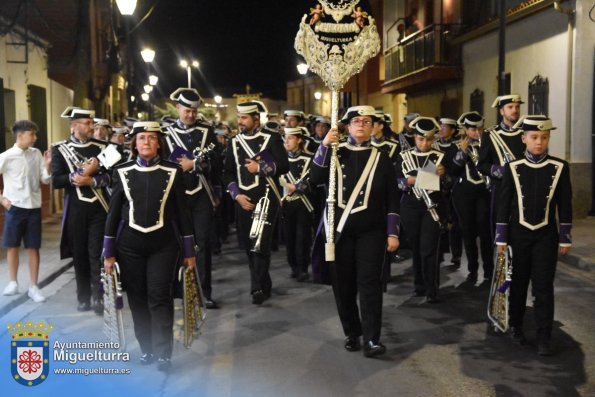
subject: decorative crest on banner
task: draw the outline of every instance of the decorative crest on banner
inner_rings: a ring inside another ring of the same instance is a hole
[[[304,59],[314,73],[318,74],[329,88],[334,91],[339,91],[352,76],[360,72],[367,61],[378,53],[380,49],[380,40],[374,19],[358,4],[360,0],[320,0],[320,4],[311,9],[309,14],[303,16],[295,41],[295,49]]]

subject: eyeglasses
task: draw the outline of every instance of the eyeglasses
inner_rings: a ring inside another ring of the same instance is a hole
[[[361,125],[368,126],[372,125],[372,121],[367,119],[353,119],[350,121],[350,125]]]
[[[154,135],[139,135],[138,137],[137,135],[137,140],[142,142],[145,141],[149,141],[154,142],[158,140],[158,136]]]

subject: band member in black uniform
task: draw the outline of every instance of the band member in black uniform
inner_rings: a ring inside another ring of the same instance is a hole
[[[518,121],[515,127],[521,129],[523,142],[526,146],[525,156],[507,165],[499,192],[496,237],[498,252],[505,252],[508,243],[513,250],[512,277],[509,300],[509,321],[511,337],[518,343],[526,343],[522,327],[525,312],[528,284],[531,282],[534,299],[533,307],[537,329],[537,346],[539,355],[552,355],[552,350],[550,344],[554,314],[554,290],[553,286],[558,256],[558,252],[563,255],[569,252],[571,246],[572,210],[572,197],[569,167],[567,162],[548,154],[550,131],[555,129],[550,119],[544,116],[527,116]],[[558,218],[559,227],[555,224]]]
[[[318,116],[314,122],[314,133],[310,140],[312,144],[313,149],[317,150],[321,143],[324,138],[330,129],[331,125],[331,121],[328,117]]]
[[[421,171],[425,172],[424,176],[434,173],[440,177],[440,184],[444,183],[446,170],[442,162],[445,153],[432,148],[435,133],[440,127],[433,118],[420,116],[412,121],[410,125],[415,132],[415,148],[400,153],[399,165],[397,173],[399,188],[402,192],[401,206],[402,224],[407,236],[413,255],[414,285],[414,296],[425,296],[428,303],[439,303],[438,296],[439,282],[439,264],[437,256],[442,225],[445,215],[441,186],[436,186],[436,190],[427,190],[415,186]]]
[[[260,101],[252,101],[237,105],[239,134],[232,138],[225,161],[224,182],[231,196],[237,202],[237,232],[241,244],[246,250],[250,268],[252,303],[261,305],[271,294],[272,283],[269,272],[272,228],[278,213],[281,197],[278,176],[287,173],[289,169],[287,157],[280,134],[264,132],[260,124],[260,113],[266,113],[266,109]],[[262,233],[250,240],[254,210],[261,199],[269,202],[265,221],[262,225]]]
[[[105,188],[110,182],[110,176],[100,168],[97,156],[106,147],[106,143],[93,138],[93,111],[84,109],[68,107],[61,116],[70,119],[71,134],[69,139],[52,145],[52,177],[54,189],[64,189],[64,206],[60,249],[61,259],[72,257],[76,276],[78,305],[77,310],[82,311],[94,310],[97,315],[103,315],[102,297],[100,292],[101,248],[101,236],[105,222],[108,202]]]
[[[126,136],[130,130],[126,127],[114,126],[112,129],[112,134],[110,137],[109,143],[116,146],[116,147],[122,156],[122,161],[127,161],[130,157],[131,153],[129,148],[125,147]]]
[[[397,139],[399,142],[401,150],[403,151],[411,149],[415,147],[415,130],[411,127],[410,123],[421,114],[417,113],[407,113],[404,117],[404,126],[402,131],[397,135]]]
[[[459,268],[461,260],[463,245],[462,237],[457,215],[454,210],[451,196],[452,180],[452,160],[459,149],[457,145],[459,141],[457,120],[449,118],[440,118],[440,125],[439,136],[434,143],[434,148],[445,153],[445,157],[442,163],[445,165],[447,176],[450,180],[442,191],[447,212],[446,219],[446,226],[441,241],[439,256],[439,261],[442,262],[444,253],[451,252],[451,263],[454,267]]]
[[[459,149],[452,160],[452,165],[455,181],[452,190],[452,200],[461,225],[468,265],[468,272],[467,281],[473,283],[477,282],[479,268],[477,238],[479,238],[484,280],[491,280],[494,266],[492,252],[492,244],[489,223],[489,212],[490,194],[487,188],[486,179],[478,171],[476,167],[479,149],[479,141],[483,128],[484,119],[478,112],[466,112],[459,117],[458,124],[466,130],[466,135],[459,143]]]
[[[372,357],[384,354],[387,348],[380,343],[382,308],[382,268],[386,251],[393,252],[399,247],[399,220],[396,178],[393,167],[387,154],[371,145],[373,122],[377,120],[373,106],[356,106],[348,109],[340,122],[348,126],[349,136],[346,142],[340,143],[338,149],[336,184],[336,216],[335,261],[331,266],[331,277],[336,304],[346,339],[344,344],[345,350],[354,351],[361,349],[360,335],[363,335],[365,357]],[[331,159],[331,145],[339,142],[338,129],[331,129],[317,151],[311,171],[311,183],[329,182],[329,166]],[[357,298],[358,292],[360,307],[358,311]]]
[[[309,277],[308,269],[310,260],[310,250],[312,242],[313,213],[314,209],[310,194],[309,175],[312,157],[302,151],[307,132],[304,127],[286,128],[284,130],[284,144],[287,151],[289,163],[289,172],[279,178],[285,192],[282,209],[288,263],[291,269],[290,277],[295,278],[300,282],[306,281]]]
[[[108,141],[110,136],[112,132],[112,127],[108,119],[98,118],[94,118],[93,135],[94,138],[101,141],[106,142]]]
[[[498,96],[492,104],[492,108],[497,108],[502,119],[499,124],[483,132],[480,139],[479,159],[477,169],[481,174],[490,178],[491,201],[490,208],[490,216],[491,232],[493,232],[495,227],[496,205],[495,200],[498,195],[497,190],[503,174],[505,166],[509,162],[523,157],[525,148],[521,138],[522,132],[518,130],[514,130],[513,127],[520,117],[520,105],[523,103],[519,94]]]
[[[197,109],[202,100],[197,90],[193,88],[180,88],[170,95],[170,99],[176,102],[176,107],[179,117],[175,122],[167,128],[168,133],[166,137],[168,159],[179,163],[184,171],[183,178],[186,188],[186,195],[193,222],[195,237],[198,248],[196,259],[200,281],[207,308],[213,309],[218,307],[217,303],[212,299],[212,268],[211,235],[214,223],[214,208],[219,204],[219,200],[214,191],[212,178],[221,172],[220,158],[216,149],[218,143],[212,127],[207,124],[197,120]],[[192,153],[196,150],[203,153]]]
[[[371,145],[384,152],[388,155],[391,163],[395,169],[395,175],[398,159],[399,149],[399,145],[398,141],[392,138],[392,132],[386,122],[385,115],[381,110],[376,110],[375,113],[376,117],[373,123],[373,126],[371,140]],[[386,252],[383,270],[383,289],[386,293],[387,284],[391,277],[391,264],[393,257],[397,253]]]
[[[139,343],[142,355],[140,360],[141,364],[150,364],[157,358],[159,371],[170,369],[173,344],[173,285],[178,262],[183,258],[184,265],[191,268],[195,266],[194,238],[192,228],[192,223],[186,202],[181,166],[163,159],[165,144],[159,122],[136,122],[132,130],[132,160],[121,165],[114,172],[114,189],[106,224],[103,248],[105,270],[110,273],[116,260],[120,267],[123,286],[126,291],[133,319],[135,335]]]

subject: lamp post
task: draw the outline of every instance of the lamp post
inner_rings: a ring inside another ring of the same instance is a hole
[[[309,67],[310,66],[305,63],[301,63],[297,65],[297,69],[299,73],[302,77],[302,111],[306,112],[306,108],[305,110],[306,105],[305,84],[306,86],[305,78],[307,74]]]
[[[147,75],[149,82],[151,79],[151,68],[150,66],[153,61],[155,57],[155,51],[150,48],[146,47],[141,51],[141,55],[143,59],[147,66]],[[147,100],[149,109],[148,114],[149,120],[153,119],[152,109],[152,105],[148,98]],[[149,84],[144,86],[144,90],[147,95],[152,91],[153,86]],[[143,99],[144,101],[144,96]]]
[[[180,62],[180,66],[187,69],[187,74],[188,88],[191,88],[191,68],[194,67],[198,69],[199,65],[199,62],[195,60],[191,61],[190,63],[185,60],[181,60]]]
[[[122,15],[132,15],[134,12],[136,6],[137,0],[116,0],[116,3],[119,10]]]

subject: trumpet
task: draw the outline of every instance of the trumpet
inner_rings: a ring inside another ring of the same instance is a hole
[[[440,219],[439,215],[437,211],[437,204],[433,202],[428,193],[427,190],[419,188],[412,186],[411,188],[415,196],[419,200],[423,200],[425,205],[427,209],[430,213],[434,221],[440,223]],[[402,170],[404,175],[406,175],[417,169],[413,163],[410,153],[403,152],[402,159],[403,157]]]
[[[124,351],[126,347],[122,313],[123,305],[123,301],[122,288],[120,278],[120,270],[118,264],[115,262],[111,274],[109,274],[102,270],[101,279],[103,291],[104,311],[103,315],[104,323],[103,331],[110,341],[119,343],[120,350]]]
[[[479,155],[477,151],[477,147],[472,145],[470,143],[468,148],[467,153],[469,157],[475,166],[476,169],[479,174],[482,178],[487,188],[489,189],[491,185],[491,181],[489,176],[483,175],[477,168],[479,159]]]
[[[492,323],[495,329],[505,333],[509,327],[509,302],[510,286],[512,279],[512,249],[508,245],[506,253],[498,253],[496,260],[488,303],[488,317]]]
[[[268,184],[266,188],[265,194],[258,202],[252,215],[252,223],[249,235],[249,237],[253,242],[253,247],[251,250],[252,252],[261,253],[261,244],[265,226],[271,224],[268,220],[268,214],[270,203],[268,196],[269,190]]]

